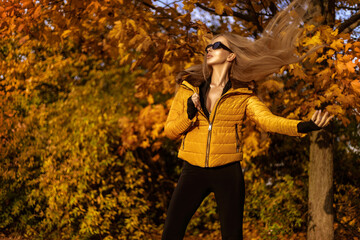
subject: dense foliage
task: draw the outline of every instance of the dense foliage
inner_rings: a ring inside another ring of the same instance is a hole
[[[251,7],[257,19],[238,14],[233,23],[224,18],[219,20],[220,26],[211,25],[210,29],[201,21],[192,22],[190,11],[206,6],[215,15],[233,15],[237,3],[229,1],[183,1],[185,12],[176,7],[156,6],[150,1],[96,0],[89,1],[71,0],[58,1],[46,0],[2,0],[0,7],[0,140],[0,233],[7,235],[18,234],[30,239],[159,239],[170,197],[180,173],[181,163],[177,159],[177,144],[164,137],[163,128],[175,88],[174,73],[202,60],[203,50],[211,35],[210,30],[215,33],[225,31],[229,27],[238,34],[256,38],[267,21],[273,16],[283,3],[276,1],[264,1],[260,3],[238,3],[239,9]],[[275,114],[290,118],[308,119],[316,107],[324,107],[336,117],[329,129],[334,137],[335,180],[334,184],[336,217],[335,221],[336,239],[354,239],[359,236],[360,223],[357,217],[360,210],[359,193],[360,180],[359,167],[359,106],[360,86],[358,78],[360,50],[360,43],[351,35],[331,26],[324,25],[318,28],[307,24],[302,39],[299,43],[299,55],[308,47],[326,43],[327,47],[310,56],[303,65],[297,64],[284,67],[276,78],[271,78],[260,86],[259,95]],[[308,137],[299,139],[264,133],[251,122],[247,122],[243,167],[245,171],[246,197],[244,230],[246,238],[261,239],[305,239],[307,216],[307,189]],[[219,224],[214,197],[210,195],[205,200],[188,226],[188,233],[203,239],[219,239]],[[359,6],[351,1],[337,1],[339,6],[355,8]]]

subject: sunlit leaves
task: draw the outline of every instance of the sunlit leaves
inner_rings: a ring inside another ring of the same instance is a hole
[[[296,64],[291,65],[287,68],[292,77],[286,82],[289,86],[293,84],[297,86],[296,91],[300,98],[306,98],[306,101],[301,105],[303,117],[309,117],[312,108],[317,107],[321,107],[325,104],[327,110],[331,113],[339,117],[345,125],[349,123],[345,115],[357,114],[352,110],[359,107],[359,103],[350,83],[355,80],[359,67],[358,54],[355,49],[358,43],[350,38],[349,34],[338,34],[337,30],[333,31],[330,27],[323,26],[311,34],[305,31],[303,39],[302,47],[307,46],[321,45],[326,44],[322,51],[318,50],[307,58],[303,66]],[[293,101],[284,97],[283,101],[288,107],[292,107]],[[309,26],[304,29],[314,31],[313,27]],[[304,81],[305,85],[296,83]]]
[[[359,95],[357,96],[360,96],[360,80],[354,80],[352,81],[351,82],[351,86],[354,92],[355,92]]]
[[[155,239],[148,235],[160,229],[180,165],[176,157],[176,144],[163,137],[163,128],[175,88],[175,73],[202,61],[205,47],[213,35],[209,30],[220,32],[230,29],[244,36],[258,37],[259,31],[255,23],[236,19],[232,24],[225,18],[220,19],[220,26],[215,27],[199,20],[193,21],[191,14],[199,1],[183,1],[185,13],[178,11],[179,6],[170,8],[156,6],[150,1],[95,0],[89,1],[42,1],[21,0],[17,1],[3,1],[0,7],[0,102],[1,176],[5,187],[0,194],[2,227],[25,233],[29,237],[60,239],[73,238],[132,239]],[[306,30],[298,44],[299,56],[312,46],[326,45],[305,59],[304,63],[285,66],[277,77],[272,77],[259,87],[263,99],[275,114],[287,117],[308,120],[316,108],[325,108],[345,124],[351,124],[353,114],[359,122],[359,69],[360,43],[326,26],[318,28],[305,24]],[[268,237],[275,237],[274,232],[282,234],[290,224],[303,225],[297,202],[304,200],[300,190],[303,186],[287,175],[280,177],[282,182],[272,188],[273,199],[267,196],[268,190],[259,170],[251,160],[255,157],[269,152],[270,138],[247,120],[244,135],[244,168],[248,169],[246,178],[257,198],[247,200],[256,211],[261,211],[261,217],[257,216],[260,225],[266,221],[273,232]],[[230,14],[239,10],[234,4],[250,12],[257,11],[263,13],[257,20],[263,25],[271,15],[269,0],[260,4],[253,2],[220,1],[200,1],[217,14]],[[219,222],[206,220],[216,217],[215,201],[210,195],[191,226],[194,232],[200,226],[217,231],[212,239],[218,238]],[[272,224],[281,203],[286,203],[280,223]],[[247,222],[248,232],[252,231],[254,238],[259,237],[252,225]],[[342,222],[352,223],[352,218],[345,218]],[[272,208],[256,208],[265,204]],[[251,2],[253,9],[247,9]],[[268,210],[272,216],[265,216]]]

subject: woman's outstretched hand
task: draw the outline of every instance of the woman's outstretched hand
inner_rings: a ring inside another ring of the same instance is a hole
[[[331,115],[327,112],[325,112],[325,114],[320,113],[323,111],[319,110],[316,110],[311,119],[317,126],[322,128],[328,125],[329,121],[335,116],[333,115]]]

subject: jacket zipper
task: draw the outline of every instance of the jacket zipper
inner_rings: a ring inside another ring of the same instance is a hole
[[[209,167],[209,158],[210,146],[211,138],[212,128],[212,124],[210,121],[208,131],[207,145],[206,150],[205,164],[205,167]]]
[[[216,103],[215,108],[216,109],[212,112],[214,113],[213,116],[212,121],[209,120],[208,136],[207,143],[206,151],[205,162],[205,167],[209,167],[209,159],[210,147],[212,131],[213,124],[215,117],[218,106],[222,98],[224,98],[226,96],[231,95],[231,93],[226,94],[226,93],[220,97]]]
[[[235,128],[236,140],[236,151],[238,154],[240,146],[240,141],[238,133],[238,124],[235,124]]]

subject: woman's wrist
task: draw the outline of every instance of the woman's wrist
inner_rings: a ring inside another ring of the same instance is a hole
[[[195,106],[195,105],[192,100],[191,97],[189,97],[187,103],[187,110],[188,118],[191,120],[195,117],[198,110],[197,109]]]
[[[322,128],[318,126],[311,120],[309,121],[307,121],[298,123],[297,127],[298,133],[307,133],[313,131],[321,130]]]

